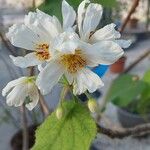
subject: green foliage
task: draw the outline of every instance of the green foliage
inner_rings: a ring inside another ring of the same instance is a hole
[[[143,115],[150,113],[150,70],[146,72],[143,78],[144,79],[139,80],[137,79],[132,75],[126,74],[122,75],[115,80],[114,81],[111,86],[108,92],[108,94],[106,98],[107,100],[111,100],[114,104],[119,106],[120,107],[125,107],[130,111],[135,113],[139,113]]]
[[[100,4],[104,7],[108,7],[111,8],[116,6],[117,4],[116,0],[91,0],[91,2],[96,2]]]
[[[96,127],[95,123],[86,107],[78,103],[76,103],[72,100],[73,101],[65,102],[62,105],[65,111],[64,117],[60,120],[59,121],[56,117],[56,112],[52,113],[41,126],[37,129],[36,134],[36,142],[32,150],[88,150],[92,141],[95,137],[96,133]]]
[[[48,14],[57,16],[60,20],[62,20],[61,11],[61,2],[63,1],[59,0],[45,0],[45,1],[41,6],[40,4],[39,9],[45,12],[45,13],[49,13]],[[91,0],[91,2],[102,4],[104,7],[108,7],[110,8],[116,6],[116,0]],[[83,0],[67,0],[67,1],[70,5],[74,7],[75,11],[79,5],[82,1]]]
[[[148,82],[146,83],[150,84],[150,70],[148,70],[145,74],[143,78],[143,81]]]
[[[106,100],[110,100],[115,104],[121,107],[124,107],[128,105],[131,101],[136,99],[136,97],[140,95],[142,93],[146,86],[145,83],[139,80],[133,80],[133,75],[124,74],[124,75],[119,76],[113,83],[111,86],[111,87],[106,98],[108,99]]]
[[[142,80],[146,83],[146,87],[142,94],[141,93],[141,98],[140,99],[137,107],[137,111],[141,114],[145,114],[150,113],[150,70],[148,70],[145,74]]]

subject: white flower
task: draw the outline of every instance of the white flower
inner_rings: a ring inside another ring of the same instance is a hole
[[[102,16],[103,10],[102,6],[99,4],[90,3],[90,1],[89,0],[85,0],[79,5],[78,10],[78,25],[79,33],[81,40],[82,40],[91,44],[93,44],[99,42],[108,41],[112,41],[118,44],[123,48],[126,48],[130,46],[131,42],[129,41],[123,40],[119,40],[119,39],[121,36],[119,32],[115,30],[115,27],[116,25],[112,23],[96,31],[97,26],[98,26]]]
[[[17,107],[23,105],[24,102],[25,104],[25,106],[30,110],[32,110],[37,104],[39,100],[39,96],[38,89],[35,83],[35,77],[22,77],[8,83],[4,89],[2,91],[2,95],[5,96],[6,96],[7,101],[6,101],[9,106],[13,106]]]
[[[36,82],[39,88],[43,94],[48,94],[56,83],[57,83],[62,76],[63,75],[65,75],[70,84],[74,85],[73,86],[73,91],[75,95],[80,94],[86,91],[87,90],[92,93],[93,92],[97,89],[103,86],[103,84],[101,80],[98,75],[97,75],[88,68],[90,67],[94,67],[100,64],[111,64],[113,63],[119,58],[123,55],[123,51],[119,45],[111,41],[93,44],[93,45],[83,42],[80,41],[74,33],[64,33],[58,37],[58,48],[60,53],[56,56],[54,60],[48,63],[45,68],[41,71],[38,77]]]
[[[55,37],[56,37],[65,30],[72,30],[71,27],[72,27],[74,23],[76,18],[76,14],[72,7],[64,0],[63,0],[62,5],[63,23],[63,27],[61,24],[58,19],[54,16],[52,17],[37,9],[37,12],[29,12],[29,14],[25,16],[24,23],[22,24],[16,24],[11,27],[6,35],[7,37],[14,46],[23,48],[32,51],[24,57],[19,56],[19,57],[10,56],[16,66],[18,66],[24,68],[31,66],[39,65],[51,60],[54,56],[55,52],[53,48],[53,44]]]

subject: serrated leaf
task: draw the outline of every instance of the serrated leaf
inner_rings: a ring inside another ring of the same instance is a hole
[[[51,116],[49,116],[43,124],[37,129],[36,134],[36,142],[32,150],[89,150],[92,141],[95,137],[96,133],[96,127],[95,123],[86,107],[78,103],[73,102],[75,101],[72,101],[68,102],[64,102],[63,105],[63,109],[65,110],[65,114],[63,118],[59,121],[56,117],[55,111]]]

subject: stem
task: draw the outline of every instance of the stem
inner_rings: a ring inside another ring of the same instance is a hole
[[[24,104],[23,107],[22,105],[20,110],[22,114],[22,126],[23,140],[23,145],[22,150],[29,150],[29,137],[27,127],[27,120],[25,106]]]
[[[119,131],[120,130],[115,130],[108,128],[106,128],[102,126],[97,124],[97,128],[99,133],[102,133],[110,137],[111,138],[117,138],[121,139],[129,136],[135,136],[140,135],[144,133],[150,132],[150,123],[146,123],[148,124],[139,125],[135,127],[121,130]]]
[[[134,0],[133,4],[130,11],[129,12],[125,20],[124,21],[120,30],[120,32],[121,34],[124,30],[131,17],[131,16],[135,11],[138,5],[140,0]]]
[[[68,92],[69,88],[68,86],[64,86],[61,92],[60,97],[60,102],[64,100]]]
[[[92,96],[86,91],[85,90],[85,94],[88,99],[92,99]]]
[[[50,113],[49,107],[48,106],[44,99],[44,98],[40,91],[39,92],[39,97],[40,95],[39,101],[41,109],[42,112],[44,117],[46,118]]]

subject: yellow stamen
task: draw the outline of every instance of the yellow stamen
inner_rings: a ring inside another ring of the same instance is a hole
[[[66,68],[69,73],[75,73],[80,70],[84,68],[87,64],[87,63],[85,58],[81,52],[82,51],[77,49],[74,54],[65,54],[61,56],[60,60],[60,64],[61,64]]]
[[[44,60],[48,60],[50,57],[49,49],[49,45],[47,44],[39,44],[36,48],[36,55],[39,60],[43,61]]]

